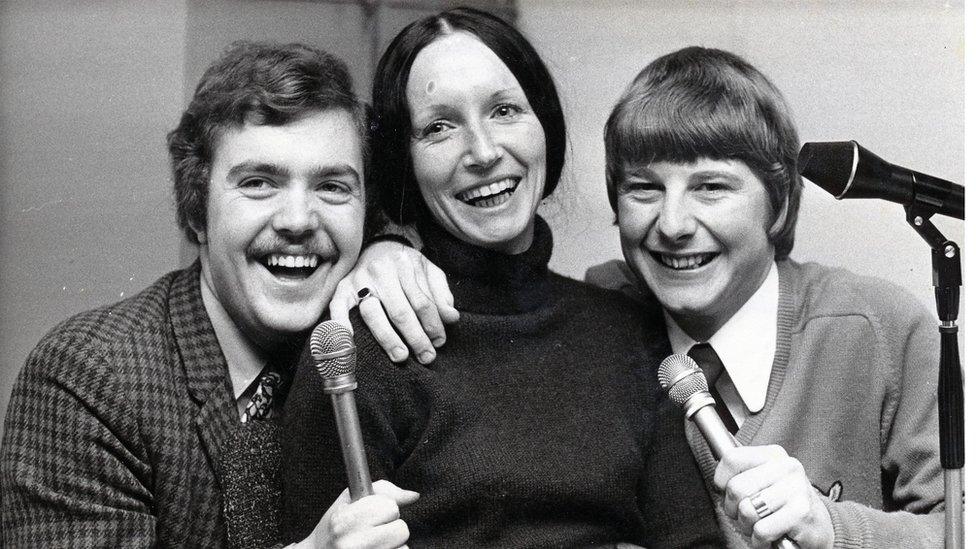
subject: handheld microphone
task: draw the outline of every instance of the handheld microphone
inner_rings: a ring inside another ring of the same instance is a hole
[[[663,360],[658,372],[658,380],[672,402],[684,410],[686,418],[694,422],[706,440],[715,458],[720,461],[728,450],[742,445],[729,433],[715,408],[715,400],[708,391],[707,381],[702,370],[693,359],[685,355],[672,354]],[[796,545],[787,538],[782,538],[772,545],[779,549],[796,549]]]
[[[372,494],[372,485],[368,468],[360,425],[353,392],[357,386],[355,376],[356,350],[351,331],[339,322],[329,320],[322,322],[313,330],[310,340],[311,355],[323,385],[323,390],[331,397],[352,502]]]
[[[716,459],[721,460],[727,450],[742,445],[729,433],[715,408],[715,400],[708,391],[707,383],[703,372],[694,360],[686,355],[673,354],[662,362],[658,372],[658,380],[671,401],[684,409],[685,417],[694,422],[708,443]]]
[[[886,162],[854,141],[838,142],[808,142],[801,147],[798,158],[798,169],[801,175],[839,199],[854,198],[879,198],[908,206],[916,203],[932,212],[964,220],[964,188],[960,185],[914,171]]]

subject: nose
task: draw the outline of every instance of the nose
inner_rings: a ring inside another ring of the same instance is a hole
[[[691,238],[697,228],[697,221],[690,209],[690,205],[682,195],[665,194],[661,206],[656,223],[657,231],[665,242],[674,243],[680,243]]]
[[[488,169],[495,165],[501,157],[501,150],[490,130],[483,124],[477,124],[470,127],[468,134],[468,149],[466,154],[465,163],[467,167],[481,170]]]
[[[320,220],[318,214],[315,210],[314,202],[317,198],[314,193],[304,188],[287,188],[278,196],[279,202],[272,223],[273,228],[278,232],[286,235],[299,236],[305,235],[318,228]]]

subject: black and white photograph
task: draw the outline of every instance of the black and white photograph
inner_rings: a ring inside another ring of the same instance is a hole
[[[966,31],[963,0],[5,0],[0,12],[0,547],[375,548],[965,548],[964,480]]]

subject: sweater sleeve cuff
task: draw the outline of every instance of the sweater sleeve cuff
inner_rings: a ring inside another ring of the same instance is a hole
[[[874,547],[873,536],[866,518],[860,511],[857,505],[851,505],[846,502],[835,502],[823,497],[821,498],[827,509],[834,529],[834,542],[833,547],[839,549],[858,549]]]

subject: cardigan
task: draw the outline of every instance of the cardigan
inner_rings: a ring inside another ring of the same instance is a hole
[[[167,274],[139,294],[118,303],[76,315],[50,331],[32,351],[15,384],[8,409],[0,458],[0,504],[4,547],[224,547],[226,535],[219,481],[215,469],[222,438],[239,421],[227,380],[227,369],[200,295],[199,263],[189,268]]]
[[[548,228],[538,217],[532,247],[524,254],[507,255],[468,245],[441,231],[422,226],[426,255],[445,270],[461,316],[433,365],[392,364],[356,318],[358,405],[372,474],[421,493],[420,501],[400,510],[411,531],[410,547],[577,547],[630,542],[652,547],[719,545],[721,539],[706,491],[683,439],[680,412],[663,399],[655,372],[668,347],[659,315],[637,307],[625,297],[556,275],[547,269],[552,244]],[[302,539],[346,485],[332,412],[306,353],[299,365],[282,421],[284,527],[287,539]]]
[[[936,319],[907,291],[881,279],[856,275],[847,270],[785,260],[777,263],[780,277],[776,351],[764,409],[748,416],[735,437],[744,445],[778,444],[801,462],[809,479],[822,495],[832,521],[836,548],[942,547],[944,532],[944,488],[939,453],[937,398],[939,335]],[[685,433],[705,478],[713,479],[716,464],[701,434],[688,422]],[[747,547],[745,538],[737,532],[722,510],[719,494],[713,491],[713,500],[730,547]],[[592,273],[611,271],[605,267]]]

